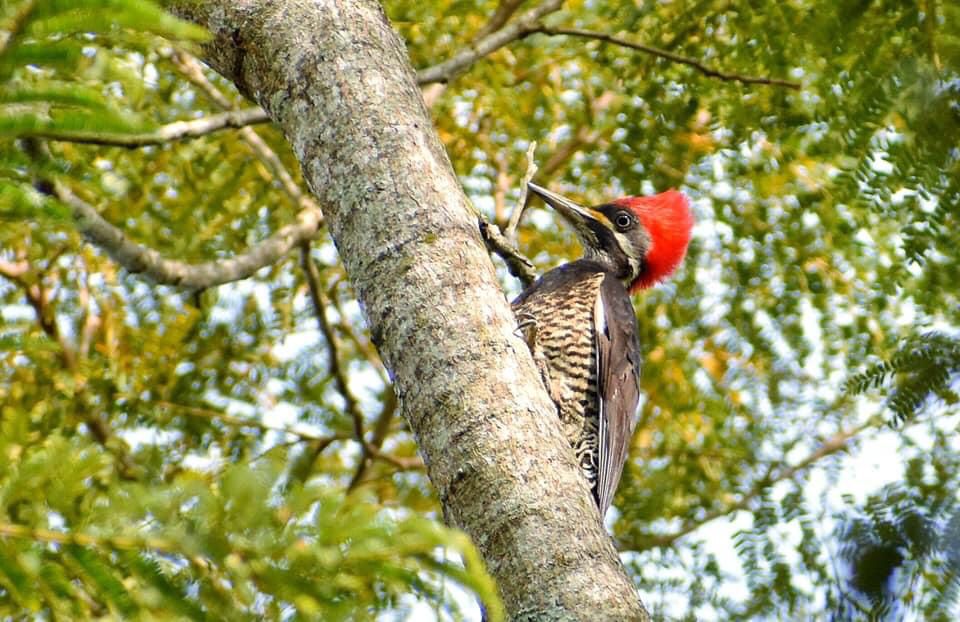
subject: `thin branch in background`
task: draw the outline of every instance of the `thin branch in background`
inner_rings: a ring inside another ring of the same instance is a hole
[[[349,341],[356,350],[363,355],[373,368],[375,372],[384,386],[389,386],[391,381],[376,349],[369,340],[361,337],[354,329],[346,318],[341,313],[340,321],[333,325],[338,333]]]
[[[526,206],[528,191],[528,185],[538,170],[534,157],[534,153],[537,146],[537,142],[533,141],[528,145],[526,153],[527,161],[527,167],[526,172],[520,184],[520,195],[512,213],[506,228],[503,233],[505,238],[516,247],[517,241],[517,230],[521,218]]]
[[[320,443],[324,448],[335,441],[346,440],[344,436],[334,435],[320,435],[300,430],[287,426],[272,426],[255,419],[236,417],[219,411],[174,403],[162,400],[151,402],[158,407],[177,411],[192,417],[197,417],[220,422],[225,425],[238,428],[254,428],[266,432],[274,432],[297,437],[299,440]]]
[[[598,131],[588,129],[587,126],[581,126],[577,131],[575,135],[552,151],[546,162],[540,167],[539,172],[542,178],[548,178],[565,166],[570,159],[576,152],[586,147],[594,145],[602,137]]]
[[[778,470],[778,464],[771,464],[763,477],[759,478],[752,488],[741,495],[740,499],[736,502],[704,514],[700,519],[688,523],[671,533],[659,535],[639,534],[618,539],[618,546],[621,550],[640,551],[671,546],[675,541],[698,529],[707,523],[746,508],[760,494],[779,482],[791,479],[812,466],[824,458],[847,449],[849,443],[867,429],[879,427],[881,423],[875,417],[857,426],[838,432],[824,441],[820,446],[803,459],[792,465],[783,466]]]
[[[421,458],[417,457],[403,457],[394,455],[383,451],[373,445],[369,445],[368,450],[373,457],[388,463],[396,467],[401,470],[411,470],[424,468],[424,464]],[[359,483],[359,479],[357,482],[351,484],[350,489],[354,488]]]
[[[58,345],[60,358],[64,368],[71,371],[76,368],[76,358],[73,346],[61,332],[50,306],[51,299],[49,290],[42,285],[43,275],[38,275],[35,283],[31,283],[26,277],[30,270],[30,265],[25,259],[11,262],[0,259],[0,275],[8,279],[21,289],[28,303],[33,310],[39,327],[47,337]]]
[[[361,446],[362,453],[357,470],[347,489],[353,489],[360,481],[369,463],[372,453],[365,437],[363,414],[358,400],[349,387],[349,382],[340,360],[340,343],[326,315],[327,300],[320,284],[320,274],[311,256],[311,246],[305,242],[301,247],[301,262],[318,325],[327,344],[328,356],[328,369],[337,389],[345,403],[345,409],[353,421],[355,438]]]
[[[385,394],[381,411],[376,420],[373,426],[370,444],[377,448],[381,448],[390,430],[393,421],[396,415],[398,403],[395,392],[391,384],[385,384]]]
[[[74,130],[40,129],[24,132],[22,136],[58,141],[132,148],[169,143],[176,141],[201,137],[226,128],[239,128],[270,121],[265,111],[259,107],[240,110],[234,110],[187,121],[178,121],[167,124],[149,132],[127,133]]]
[[[323,223],[323,216],[318,210],[306,209],[299,211],[295,222],[280,228],[274,234],[240,254],[224,259],[193,264],[163,257],[158,251],[130,240],[122,230],[105,220],[95,208],[80,198],[62,183],[41,184],[41,191],[57,199],[71,209],[77,228],[87,239],[100,248],[130,273],[141,275],[158,284],[172,285],[189,289],[203,289],[247,278],[262,268],[273,264],[296,246],[315,237]]]
[[[714,69],[695,59],[653,46],[628,40],[601,32],[573,28],[551,27],[540,25],[535,31],[543,34],[552,36],[561,35],[591,39],[617,45],[642,52],[673,62],[690,66],[706,76],[718,78],[727,81],[734,81],[746,84],[756,84],[785,87],[796,90],[801,89],[801,84],[791,81],[777,78],[750,76],[742,74],[726,72]]]
[[[502,0],[490,19],[473,37],[471,41],[474,45],[500,30],[510,19],[525,0]],[[427,84],[419,83],[423,86],[422,93],[426,107],[431,108],[446,90],[446,80]]]
[[[320,275],[310,253],[310,244],[304,243],[301,247],[301,261],[318,325],[327,343],[329,357],[328,362],[329,373],[333,377],[335,385],[345,403],[345,409],[353,421],[354,439],[360,444],[363,454],[360,459],[355,473],[348,486],[348,490],[352,490],[361,482],[372,459],[382,460],[404,470],[423,467],[421,458],[397,457],[381,450],[379,446],[366,438],[364,416],[358,400],[350,388],[346,370],[341,362],[341,354],[342,346],[336,333],[326,314],[326,308],[331,304],[320,284]]]
[[[696,59],[678,54],[664,49],[600,32],[574,28],[549,27],[541,23],[542,18],[560,8],[562,0],[548,0],[515,20],[476,39],[466,48],[445,61],[417,72],[417,83],[422,86],[439,82],[446,83],[465,71],[475,63],[504,46],[535,33],[539,33],[551,36],[561,35],[591,39],[617,45],[649,54],[673,62],[690,66],[706,76],[746,84],[757,84],[783,87],[797,90],[801,89],[801,84],[786,79],[753,76],[717,70]],[[508,6],[502,7],[507,20],[517,7],[513,2],[503,2]],[[500,7],[493,17],[499,20]],[[430,100],[435,100],[437,95],[432,93]],[[494,27],[498,24],[491,18]],[[480,33],[486,33],[486,26]]]
[[[547,0],[547,1],[525,13],[518,18],[492,33],[473,42],[465,49],[459,52],[449,59],[430,67],[417,71],[417,83],[422,86],[437,82],[448,82],[465,71],[476,62],[508,44],[539,30],[539,21],[546,15],[559,9],[564,1],[560,0]]]

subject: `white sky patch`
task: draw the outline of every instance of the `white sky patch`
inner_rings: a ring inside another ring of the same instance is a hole
[[[811,211],[807,210],[809,211],[804,211],[801,217],[803,226],[808,229],[818,229],[821,225],[821,220],[819,216],[816,212]]]
[[[166,445],[171,443],[180,435],[180,431],[171,431],[161,430],[151,427],[138,427],[133,429],[119,430],[117,433],[130,447],[134,451],[144,445]]]
[[[804,336],[810,347],[810,352],[803,364],[805,373],[815,378],[821,377],[824,360],[823,335],[820,322],[822,318],[821,313],[813,306],[808,297],[803,297],[800,302],[801,318],[801,324]]]
[[[287,362],[296,358],[307,348],[317,344],[320,338],[320,331],[316,329],[286,333],[282,340],[275,344],[272,350],[272,354],[279,360],[283,362]]]
[[[524,217],[529,223],[534,225],[538,230],[545,230],[555,226],[555,221],[553,217],[546,209],[536,208],[526,210]]]
[[[893,164],[884,159],[883,155],[878,154],[873,156],[870,161],[870,168],[881,175],[889,175],[893,173]]]
[[[224,464],[224,460],[219,447],[211,447],[209,452],[205,455],[189,454],[182,459],[181,463],[184,468],[199,471],[214,471],[220,469]]]
[[[35,320],[36,315],[32,307],[26,304],[13,304],[9,305],[4,305],[0,310],[0,318],[9,323],[31,321]]]
[[[732,199],[734,195],[734,190],[732,185],[729,182],[721,181],[711,186],[710,193],[713,198],[720,201],[728,201]]]
[[[272,427],[291,428],[304,428],[308,426],[297,426],[299,411],[296,407],[286,402],[279,402],[264,411],[261,422]]]
[[[864,228],[860,228],[854,236],[854,240],[859,243],[866,246],[874,246],[875,242],[871,234]]]

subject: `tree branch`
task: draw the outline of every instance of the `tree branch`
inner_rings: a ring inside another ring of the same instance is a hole
[[[517,239],[517,229],[524,211],[526,207],[528,194],[528,185],[536,173],[538,169],[534,159],[534,152],[537,145],[533,140],[528,146],[526,153],[527,161],[527,168],[520,184],[520,194],[513,211],[510,217],[506,228],[503,233],[506,239],[512,244],[516,245]]]
[[[270,121],[265,111],[260,107],[220,113],[188,121],[178,121],[164,125],[150,132],[128,133],[73,130],[42,129],[26,131],[22,135],[41,139],[108,146],[118,146],[132,148],[169,143],[175,141],[200,137],[227,128],[239,128]]]
[[[354,439],[360,444],[363,454],[360,459],[356,472],[348,486],[348,490],[354,489],[362,480],[370,461],[377,458],[404,470],[423,468],[423,461],[418,457],[408,458],[394,456],[381,450],[382,437],[377,443],[366,438],[364,416],[358,399],[350,388],[346,371],[341,362],[340,352],[342,347],[332,325],[326,315],[326,309],[331,305],[320,285],[320,275],[311,257],[309,244],[303,244],[301,248],[301,260],[318,324],[327,344],[329,356],[328,363],[329,372],[333,376],[337,389],[345,403],[345,409],[353,421]],[[389,403],[384,409],[390,409]]]
[[[555,419],[555,408],[547,395],[525,343],[514,334],[516,323],[478,230],[476,217],[435,132],[403,45],[375,0],[276,3],[269,0],[172,0],[179,13],[208,28],[213,36],[204,48],[205,60],[263,106],[291,143],[307,183],[324,208],[332,236],[370,326],[372,338],[393,380],[401,413],[408,423],[449,522],[469,533],[498,583],[511,616],[527,619],[648,620],[632,583],[606,534],[587,485]]]
[[[776,78],[748,76],[741,74],[726,72],[714,69],[695,59],[653,46],[641,43],[635,42],[605,33],[573,28],[551,27],[540,25],[533,30],[549,36],[562,35],[591,39],[617,45],[642,52],[673,62],[690,66],[706,76],[718,78],[727,81],[734,81],[746,84],[758,84],[784,87],[797,90],[801,89],[801,84],[792,81]]]
[[[361,447],[362,453],[356,473],[348,486],[348,490],[353,489],[360,481],[372,455],[371,449],[365,437],[363,414],[357,398],[349,387],[349,382],[344,369],[340,362],[340,344],[326,315],[326,309],[329,304],[320,285],[320,275],[310,253],[310,245],[305,243],[301,245],[301,262],[318,325],[326,341],[328,354],[328,373],[333,377],[337,389],[344,401],[346,411],[353,421],[354,437]]]
[[[449,82],[476,62],[499,49],[540,29],[539,22],[544,16],[559,9],[564,0],[546,0],[544,3],[523,14],[515,21],[471,43],[468,47],[447,60],[436,65],[417,71],[417,83],[421,86],[437,82]]]
[[[159,284],[172,285],[189,289],[203,289],[247,278],[259,270],[276,262],[294,247],[315,237],[324,221],[321,213],[314,209],[300,210],[295,222],[282,227],[271,236],[242,253],[230,258],[194,264],[165,258],[157,251],[132,241],[118,228],[102,218],[95,208],[77,196],[63,184],[56,182],[50,185],[44,184],[41,190],[61,201],[71,209],[75,223],[82,234],[132,274],[140,274]]]

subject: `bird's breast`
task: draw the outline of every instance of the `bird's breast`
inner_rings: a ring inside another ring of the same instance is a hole
[[[557,283],[545,278],[539,289],[536,284],[513,306],[517,317],[532,323],[530,346],[534,359],[541,368],[545,367],[547,388],[556,404],[563,431],[592,485],[596,479],[598,448],[598,425],[597,368],[594,313],[595,303],[605,274],[592,273]]]

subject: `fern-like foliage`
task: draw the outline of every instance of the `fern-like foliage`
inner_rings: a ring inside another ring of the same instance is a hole
[[[73,134],[94,132],[127,133],[148,130],[155,125],[149,118],[134,114],[119,101],[125,90],[142,79],[121,63],[103,63],[102,49],[116,45],[125,47],[131,52],[144,48],[161,37],[182,41],[199,41],[209,36],[202,28],[175,18],[155,3],[129,0],[22,0],[18,2],[4,2],[0,8],[0,145],[13,139],[54,134],[68,137]],[[38,199],[30,193],[28,172],[36,172],[36,162],[24,162],[22,150],[7,147],[0,149],[0,214],[15,218],[27,213],[45,215],[45,209],[38,209]]]
[[[920,611],[926,619],[941,619],[958,601],[960,594],[960,559],[957,554],[957,529],[960,524],[960,512],[950,496],[932,495],[927,497],[896,483],[869,497],[862,507],[852,510],[844,517],[835,534],[840,543],[838,554],[845,567],[836,587],[835,619],[902,619],[907,610]],[[916,599],[915,589],[926,588],[926,598],[922,602]]]
[[[930,332],[908,338],[893,356],[872,366],[848,380],[846,390],[854,394],[863,394],[892,384],[886,403],[893,413],[895,423],[903,423],[915,415],[931,396],[936,396],[952,404],[960,400],[951,383],[960,369],[960,338],[940,332]]]

